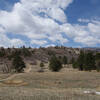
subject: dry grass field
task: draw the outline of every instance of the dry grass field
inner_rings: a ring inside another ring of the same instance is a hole
[[[8,77],[10,78],[8,78],[7,80],[0,82],[0,100],[100,100],[100,96],[93,93],[89,94],[84,94],[84,91],[90,90],[91,91],[100,91],[100,73],[94,72],[96,71],[90,72],[82,72],[75,70],[74,70],[70,68],[65,68],[60,71],[62,72],[45,72],[41,73],[32,71],[27,73],[15,74],[14,75],[8,74],[0,74],[0,80],[5,79]],[[9,76],[12,76],[10,77]]]

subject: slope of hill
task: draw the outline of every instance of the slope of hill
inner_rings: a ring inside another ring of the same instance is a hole
[[[61,57],[66,56],[68,59],[68,63],[70,63],[72,59],[72,58],[77,59],[77,58],[79,55],[81,50],[86,51],[84,52],[88,52],[90,51],[95,52],[93,53],[99,52],[99,48],[94,49],[84,48],[71,48],[62,46],[60,47],[57,46],[53,47],[43,48],[45,47],[35,48],[25,48],[25,46],[21,47],[23,48],[4,48],[6,49],[2,48],[4,47],[0,48],[0,71],[3,70],[4,70],[4,68],[8,70],[5,70],[9,72],[11,67],[13,67],[12,64],[12,60],[15,55],[20,54],[22,58],[23,58],[25,63],[28,63],[32,65],[36,65],[37,61],[41,61],[47,63],[48,63],[48,62],[52,55],[54,55],[58,57]]]

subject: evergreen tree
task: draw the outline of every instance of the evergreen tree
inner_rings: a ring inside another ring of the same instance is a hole
[[[99,69],[99,67],[96,67],[95,64],[95,57],[92,52],[84,53],[86,52],[81,51],[79,56],[76,62],[73,63],[73,68],[77,68],[82,71],[82,70],[89,71]]]
[[[100,71],[100,59],[98,60],[96,60],[96,69],[99,73]]]
[[[85,60],[84,64],[86,64],[84,66],[85,70],[89,71],[94,70],[96,69],[95,64],[95,57],[94,57],[92,52],[90,52],[85,55]]]
[[[56,52],[55,54],[55,51],[49,49],[47,52],[49,56],[55,56]]]
[[[95,58],[95,60],[99,60],[100,58],[100,53],[96,53]]]
[[[12,60],[12,58],[16,58],[14,57],[19,56],[21,55],[21,51],[20,50],[16,50],[14,51],[9,55],[7,56],[9,60]]]
[[[1,46],[0,53],[0,57],[4,57],[6,54],[5,49],[2,47]]]
[[[70,64],[74,64],[75,62],[75,60],[73,56],[71,60],[70,59]]]
[[[57,72],[62,68],[62,64],[60,60],[55,56],[52,56],[50,60],[49,67],[49,69],[55,72]]]
[[[17,72],[23,72],[23,68],[25,68],[26,67],[24,62],[22,58],[18,55],[16,55],[13,60],[13,64],[14,68],[16,71]]]
[[[100,70],[100,53],[96,53],[95,57],[96,69],[99,73]]]
[[[62,60],[62,61],[65,66],[68,62],[68,60],[66,56],[64,56]]]
[[[22,55],[23,53],[24,57],[31,56],[31,52],[27,49],[29,48],[26,48],[24,45],[22,48]]]
[[[83,51],[81,51],[77,61],[78,69],[82,71],[84,70],[84,58],[85,56]]]

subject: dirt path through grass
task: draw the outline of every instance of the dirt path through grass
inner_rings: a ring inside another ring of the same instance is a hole
[[[19,75],[25,74],[23,73],[19,73],[17,74],[13,74],[8,77],[4,79],[0,80],[0,82],[11,80],[15,78],[17,76],[21,76]],[[26,66],[27,66],[24,70],[25,73],[27,73],[28,73],[32,70],[32,66],[31,65],[27,63]]]
[[[10,80],[12,80],[14,77],[24,74],[22,73],[18,74],[14,74],[4,79],[0,80],[0,82],[2,82]]]

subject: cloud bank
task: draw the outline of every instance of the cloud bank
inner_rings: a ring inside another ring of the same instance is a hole
[[[71,40],[75,43],[79,43],[80,45],[87,46],[95,46],[98,44],[100,44],[100,21],[89,21],[87,25],[81,25],[68,23],[67,16],[64,11],[65,10],[67,10],[67,7],[74,1],[72,0],[20,0],[20,2],[16,3],[15,4],[13,8],[10,12],[6,11],[0,10],[0,46],[4,46],[6,47],[15,45],[16,47],[24,45],[26,41],[21,38],[16,38],[16,35],[20,35],[22,37],[24,36],[28,38],[29,42],[29,45],[45,46],[51,45],[56,43],[60,45],[64,45],[69,42],[72,42],[69,40]],[[15,37],[11,38],[8,36],[8,32],[11,35],[15,35]],[[80,19],[79,21],[85,21],[81,19]]]

